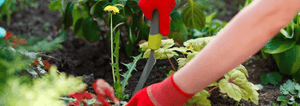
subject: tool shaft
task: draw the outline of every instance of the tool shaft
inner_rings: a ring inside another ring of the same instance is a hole
[[[134,94],[138,91],[143,88],[144,84],[148,77],[156,62],[156,58],[154,56],[154,51],[155,50],[151,49],[150,56],[143,70],[142,74],[136,87],[134,91],[132,96],[134,96]],[[152,20],[151,23],[149,36],[154,36],[158,34],[159,34],[159,15],[158,10],[155,9],[153,12],[152,16]]]

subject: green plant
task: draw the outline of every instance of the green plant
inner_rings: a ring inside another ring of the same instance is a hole
[[[14,36],[10,33],[7,33],[6,36],[0,39],[0,49],[1,47],[0,56],[0,96],[1,94],[0,101],[1,99],[0,106],[18,106],[22,105],[29,106],[36,106],[40,105],[49,106],[54,105],[61,106],[65,105],[63,101],[59,98],[74,91],[79,91],[85,88],[87,86],[82,81],[81,77],[68,76],[64,73],[60,73],[55,66],[50,67],[49,72],[39,67],[44,65],[44,68],[48,65],[40,61],[41,56],[39,52],[43,52],[50,51],[61,48],[60,43],[64,41],[65,37],[64,33],[61,33],[61,36],[52,41],[47,41],[50,39],[45,39],[37,37],[28,38],[28,40],[18,38]],[[27,70],[28,74],[24,74]]]
[[[38,0],[6,0],[4,4],[0,7],[0,22],[1,22],[3,17],[6,16],[6,22],[9,26],[11,18],[11,14],[20,10],[24,8],[33,7],[33,8],[37,7]]]
[[[47,22],[43,24],[43,29],[44,27],[45,31],[48,31],[49,29],[50,23]]]
[[[86,39],[90,41],[97,41],[101,38],[107,38],[102,35],[103,31],[99,30],[105,28],[110,25],[111,15],[107,14],[103,11],[104,7],[109,5],[116,6],[122,6],[118,8],[120,13],[112,17],[113,25],[123,22],[121,33],[125,34],[125,38],[121,36],[121,42],[125,50],[127,55],[129,56],[133,50],[135,45],[136,45],[142,40],[147,40],[148,38],[150,28],[147,24],[146,25],[147,21],[142,14],[142,12],[138,5],[138,0],[111,0],[113,1],[103,0],[96,1],[88,0],[79,0],[71,2],[66,2],[66,0],[55,0],[48,6],[50,10],[55,10],[59,9],[63,15],[60,27],[63,27],[65,29],[73,29],[73,32],[75,32],[77,37]],[[183,0],[176,0],[177,4],[171,14],[172,19],[171,26],[171,32],[169,37],[177,40],[183,38],[187,41],[186,36],[188,34],[189,29],[200,29],[204,27],[205,23],[205,16],[198,4],[191,0],[186,2]],[[123,41],[127,38],[127,42]],[[182,11],[178,9],[182,9],[180,8],[183,7]]]
[[[260,78],[261,82],[265,85],[269,83],[275,86],[280,82],[282,81],[282,79],[281,75],[277,72],[273,72],[266,75],[266,74],[261,75]]]
[[[299,12],[285,28],[281,29],[279,34],[278,34],[271,40],[262,48],[261,52],[265,59],[268,55],[272,55],[278,67],[280,72],[284,74],[290,75],[294,78],[298,80],[300,80],[300,54],[300,39],[299,41],[300,33],[300,29],[299,31],[300,25]]]
[[[207,13],[210,14],[214,12],[216,12],[220,10],[221,9],[222,9],[221,12],[223,16],[226,11],[226,8],[224,8],[225,6],[225,2],[224,2],[220,0],[212,0],[214,1],[210,0],[195,0],[195,1],[200,7],[201,8]]]
[[[193,105],[203,105],[208,106],[206,105],[211,105],[209,100],[206,98],[211,96],[216,97],[224,95],[227,95],[237,101],[239,101],[242,99],[253,102],[258,105],[258,95],[257,90],[259,90],[258,86],[257,88],[253,83],[247,81],[248,74],[247,70],[244,66],[240,65],[239,66],[235,68],[226,74],[222,78],[208,86],[207,88],[199,92],[185,104],[186,106]],[[173,47],[174,43],[173,39],[162,40],[162,43],[161,48],[155,51],[154,56],[158,59],[164,59],[173,57],[178,54],[175,52],[179,52],[185,55],[187,55],[182,58],[178,58],[177,60],[179,68],[178,69],[182,67],[188,62],[208,44],[214,37],[205,37],[201,38],[193,39],[184,42],[184,47]],[[149,49],[147,45],[147,41],[139,46],[144,51],[144,58],[148,58],[149,56]],[[170,71],[167,75],[168,76],[173,73],[174,73],[174,71]]]
[[[299,80],[300,80],[300,53],[300,39],[299,41],[300,35],[300,29],[299,31],[300,25],[300,20],[299,18],[300,12],[298,12],[291,21],[290,23],[280,30],[280,33],[279,33],[272,39],[261,49],[261,53],[264,58],[268,58],[271,55],[275,61],[279,69],[279,70],[282,74],[291,75],[294,79]],[[245,2],[245,6],[246,6],[252,2],[254,0],[248,0]]]
[[[218,32],[228,23],[217,19],[214,19],[214,18],[217,14],[217,12],[214,12],[206,16],[206,21],[205,28],[204,28],[200,30],[193,29],[192,32],[192,38],[196,38],[203,37],[213,36],[217,34],[217,32]]]
[[[65,29],[73,29],[73,31],[77,37],[86,39],[90,41],[98,41],[102,37],[104,41],[110,36],[105,37],[102,33],[105,28],[110,25],[116,25],[120,23],[124,23],[120,32],[121,33],[127,34],[127,38],[123,38],[120,35],[122,45],[125,49],[128,56],[130,55],[134,47],[139,41],[143,39],[147,39],[149,32],[149,26],[145,22],[142,16],[142,12],[138,5],[138,1],[134,0],[114,0],[110,1],[106,0],[100,0],[96,1],[90,0],[79,0],[71,2],[65,2],[65,0],[55,0],[48,6],[50,10],[55,10],[59,9],[63,15],[62,20],[59,26]],[[108,13],[104,12],[104,8],[109,5],[114,6],[121,6],[117,8],[119,13],[113,16]],[[122,39],[128,39],[127,43]],[[112,24],[110,23],[113,19]]]
[[[298,80],[300,80],[300,66],[300,39],[299,41],[300,35],[300,29],[299,31],[300,25],[299,12],[298,12],[291,21],[290,23],[280,30],[280,33],[279,33],[264,46],[261,50],[261,52],[264,58],[266,58],[270,56],[268,55],[272,55],[281,73],[288,75],[292,75],[292,77]],[[254,0],[247,0],[245,4],[245,6],[246,6],[252,2]]]
[[[280,90],[281,94],[285,95],[289,95],[290,97],[290,99],[289,99],[285,96],[281,96],[277,97],[277,102],[281,102],[280,103],[280,106],[287,106],[290,105],[295,106],[299,106],[298,101],[297,102],[295,98],[300,98],[300,85],[297,83],[290,80],[287,80],[284,84],[280,86]],[[273,101],[270,103],[274,106],[279,106],[279,105],[278,105],[274,102]]]

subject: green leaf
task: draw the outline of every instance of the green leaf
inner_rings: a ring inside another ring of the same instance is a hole
[[[278,35],[276,36],[272,39],[269,41],[268,42],[263,48],[265,53],[274,54],[276,54],[284,52],[288,50],[293,47],[296,43],[296,41],[292,39],[285,39],[282,35]]]
[[[50,52],[54,50],[61,49],[62,47],[62,45],[60,43],[64,42],[66,38],[66,31],[65,33],[64,31],[60,33],[61,35],[53,40],[53,41],[48,42],[48,39],[45,39],[36,43],[36,44],[28,46],[29,47],[25,47],[28,51],[37,52]]]
[[[165,59],[170,58],[176,55],[178,55],[177,53],[170,49],[169,48],[173,46],[175,44],[173,39],[165,39],[167,40],[162,40],[161,43],[161,47],[157,50],[155,50],[154,55],[155,58],[158,59]],[[143,58],[148,58],[150,57],[150,53],[151,49],[149,48],[148,47],[148,42],[146,42],[144,43],[139,45],[140,47],[140,49],[141,47],[143,51],[146,50],[144,54]]]
[[[187,27],[192,28],[198,29],[199,30],[202,28],[204,28],[206,20],[205,22],[205,15],[202,10],[196,3],[191,0],[189,0],[188,4],[185,6],[181,14],[181,15],[183,19],[183,21]]]
[[[248,73],[247,69],[242,65],[241,64],[234,69],[236,69],[240,71],[246,75],[248,77],[249,76]]]
[[[168,36],[168,37],[173,39],[174,41],[179,43],[182,44],[184,44],[182,43],[188,40],[188,36],[189,34],[187,30],[188,30],[185,25],[181,24],[183,25],[177,25],[179,29],[175,31],[170,31],[169,35]],[[172,25],[172,22],[171,23]]]
[[[147,40],[149,35],[150,29],[150,28],[144,21],[140,24],[138,34],[136,41],[137,42],[139,42],[141,40]]]
[[[133,42],[134,44],[132,33],[131,28],[129,28],[129,32],[128,37],[129,38],[128,41],[129,44],[126,46],[125,45],[125,49],[127,56],[130,56],[133,51],[133,46],[134,48]]]
[[[227,93],[228,96],[239,102],[242,98],[242,92],[240,88],[238,88],[240,87],[236,85],[228,82],[226,79],[223,79],[219,81],[220,92],[225,93]]]
[[[72,15],[73,9],[75,2],[69,2],[67,5],[66,10],[65,10],[63,18],[64,18],[63,21],[64,25],[64,29],[68,29],[72,24],[70,23],[74,23],[72,21]]]
[[[182,18],[178,12],[172,12],[170,16],[172,20],[171,19],[170,30],[172,31],[176,31],[181,30],[184,24]]]
[[[54,10],[61,9],[62,8],[62,4],[60,0],[58,0],[51,2],[48,6],[48,7],[50,10]]]
[[[92,41],[98,41],[100,38],[102,34],[99,25],[98,27],[98,23],[95,21],[91,19],[93,18],[86,18],[88,19],[84,19],[82,25],[81,30],[82,28],[83,35],[87,40]]]
[[[75,24],[74,27],[74,31],[77,36],[81,38],[84,38],[83,34],[82,29],[83,18],[79,19],[78,19]]]
[[[80,12],[82,12],[80,8],[79,7],[75,5],[73,8],[72,16],[73,18],[73,24],[72,24],[74,28],[75,25],[78,20],[83,18],[82,13]],[[76,31],[76,30],[75,29],[75,31]]]
[[[281,75],[277,72],[271,72],[273,73],[269,73],[268,75],[265,74],[261,75],[260,80],[261,78],[261,82],[265,85],[269,83],[270,83],[275,86],[280,82],[282,81],[282,79]]]
[[[180,4],[182,0],[175,0],[176,4],[176,5],[173,10],[177,11],[176,10],[178,9],[178,7]]]
[[[125,87],[128,83],[128,81],[131,76],[132,71],[135,70],[136,70],[136,65],[137,61],[141,59],[142,55],[142,54],[137,55],[139,56],[133,57],[134,58],[133,62],[127,64],[123,63],[122,64],[126,66],[128,70],[128,71],[121,75],[123,77],[125,78],[121,81],[122,89],[124,92]]]
[[[280,92],[285,95],[290,94],[288,93],[293,94],[297,94],[297,92],[295,88],[298,83],[294,82],[293,82],[290,80],[286,81],[283,85],[280,86]]]
[[[257,86],[259,90],[262,90],[263,88],[264,87],[260,84],[255,84],[256,88]]]
[[[175,73],[176,72],[172,70],[171,69],[167,75],[166,73],[167,78],[171,75]]]
[[[103,19],[104,17],[103,18],[104,11],[103,11],[105,4],[106,6],[106,1],[99,1],[93,5],[90,11],[90,14],[94,16],[94,17],[98,17]]]
[[[292,38],[294,36],[289,35],[287,31],[283,29],[280,30],[281,34],[282,34],[286,37],[288,38]]]
[[[136,14],[133,14],[132,17],[131,27],[131,31],[135,32],[138,27],[140,23],[139,21],[134,21],[136,20],[140,20],[140,16]],[[136,44],[137,43],[133,44],[136,45]]]
[[[193,51],[197,51],[198,52],[204,48],[214,37],[201,37],[203,38],[192,39],[185,42],[184,41],[184,46],[188,47],[187,48],[192,50]]]
[[[247,81],[245,74],[240,71],[236,69],[231,70],[231,71],[224,75],[225,77],[225,79],[221,79],[219,82],[219,86],[221,94],[222,93],[227,93],[227,95],[237,101],[239,101],[242,99],[248,100],[249,99],[256,104],[258,104],[258,94],[257,92],[258,88],[253,84]]]
[[[282,53],[278,54],[274,54],[272,55],[274,58],[281,73],[289,75],[293,75],[293,74],[297,73],[300,68],[299,65],[300,67],[300,45],[295,45],[297,46],[294,46],[288,50]],[[294,76],[298,79],[299,79],[300,76]]]
[[[207,98],[211,96],[210,95],[208,91],[204,90],[201,91],[197,93],[183,105],[186,106],[211,106],[211,101]]]
[[[206,23],[210,23],[213,18],[217,15],[217,11],[214,12],[210,14],[211,15],[206,16]]]
[[[277,99],[278,100],[276,101],[287,102],[290,100],[288,99],[284,96],[279,96]]]
[[[184,66],[187,62],[187,59],[185,58],[179,58],[177,59],[178,63],[178,70]]]

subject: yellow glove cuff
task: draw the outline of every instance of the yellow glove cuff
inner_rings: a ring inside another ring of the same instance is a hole
[[[153,50],[155,50],[159,49],[161,45],[162,36],[159,32],[159,34],[153,35],[149,35],[148,42],[148,47]]]

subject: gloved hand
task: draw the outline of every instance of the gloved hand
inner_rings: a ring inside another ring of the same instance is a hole
[[[170,13],[172,9],[176,6],[176,4],[175,0],[139,0],[139,6],[143,12],[146,18],[150,20],[152,20],[152,14],[154,9],[157,9],[159,13],[159,21],[160,33],[164,36],[168,36],[168,35],[170,31],[170,24],[171,20]]]
[[[188,94],[182,91],[175,83],[173,79],[173,75],[172,75],[160,83],[157,83],[144,88],[136,93],[126,106],[183,106],[185,102],[189,99],[195,95],[193,94]]]

